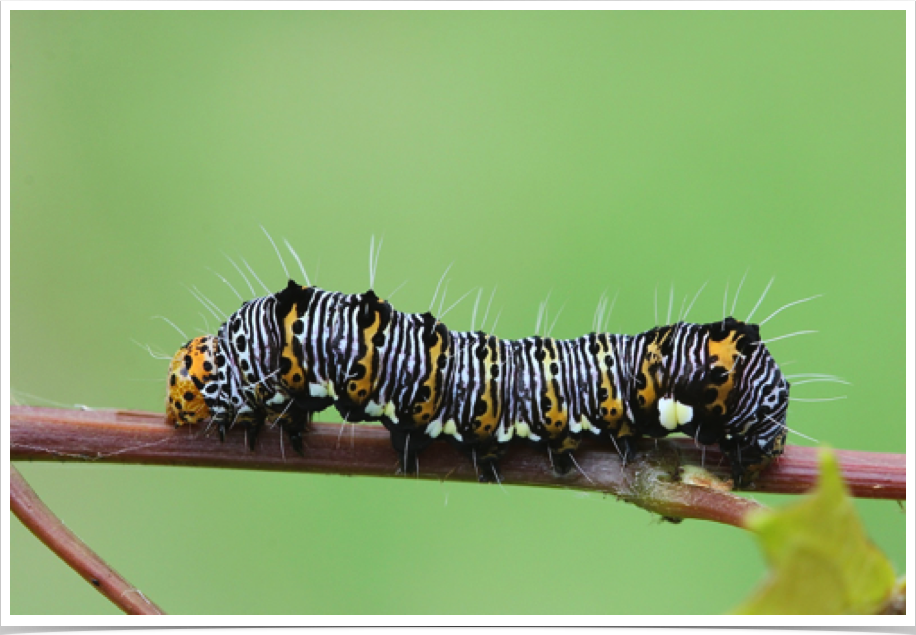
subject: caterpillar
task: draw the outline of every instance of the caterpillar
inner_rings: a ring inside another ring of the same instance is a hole
[[[790,386],[760,336],[758,325],[728,318],[704,324],[678,322],[633,335],[593,332],[571,340],[538,336],[509,341],[484,332],[452,331],[430,313],[402,313],[371,290],[361,294],[344,294],[290,281],[284,290],[246,302],[220,326],[217,334],[195,337],[182,346],[170,361],[167,397],[167,420],[176,426],[210,421],[223,440],[230,426],[244,425],[251,450],[267,418],[281,426],[295,451],[303,454],[303,436],[314,413],[334,405],[347,422],[381,421],[388,430],[403,471],[415,471],[417,455],[435,439],[444,435],[473,457],[482,481],[499,480],[498,462],[515,436],[548,447],[556,472],[567,473],[574,462],[573,453],[586,435],[611,438],[625,461],[634,454],[634,441],[640,437],[660,438],[679,431],[706,445],[717,444],[728,458],[736,487],[747,487],[767,464],[783,452],[787,431],[785,422]]]

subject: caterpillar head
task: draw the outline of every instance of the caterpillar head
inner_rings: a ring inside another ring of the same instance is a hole
[[[170,363],[167,399],[167,422],[173,424],[177,427],[186,424],[196,424],[210,417],[211,413],[203,394],[205,386],[216,379],[215,368],[215,360],[217,349],[217,340],[215,336],[205,335],[193,339],[179,349]]]

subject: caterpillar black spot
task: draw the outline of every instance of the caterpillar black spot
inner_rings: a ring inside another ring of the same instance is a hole
[[[167,418],[177,426],[210,420],[222,437],[232,425],[245,425],[251,448],[265,419],[277,420],[299,454],[303,452],[303,434],[313,414],[334,405],[347,422],[381,421],[387,428],[404,470],[414,470],[417,454],[443,434],[475,457],[482,479],[498,475],[497,463],[515,436],[549,446],[557,472],[569,471],[572,453],[587,434],[610,437],[625,458],[633,454],[633,440],[642,436],[660,438],[679,431],[706,445],[718,444],[729,458],[736,486],[746,486],[784,448],[789,385],[759,334],[759,326],[729,318],[705,324],[679,322],[632,336],[593,332],[574,339],[539,337],[508,341],[483,332],[451,331],[430,313],[402,314],[373,292],[345,294],[290,282],[283,291],[245,303],[213,334],[192,339],[178,351],[170,363]]]

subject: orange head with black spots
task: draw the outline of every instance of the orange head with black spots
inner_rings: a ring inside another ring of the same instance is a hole
[[[177,427],[186,424],[195,424],[209,418],[211,413],[203,394],[205,386],[216,378],[215,369],[215,359],[218,345],[216,336],[206,335],[191,340],[177,352],[170,362],[167,398],[167,421]]]

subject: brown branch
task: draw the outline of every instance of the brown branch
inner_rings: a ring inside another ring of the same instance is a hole
[[[103,595],[128,615],[159,615],[164,613],[158,607],[106,563],[58,519],[33,490],[15,466],[10,465],[10,509],[34,535]]]
[[[241,430],[232,430],[225,444],[200,429],[167,427],[163,415],[130,411],[76,411],[20,406],[11,408],[11,460],[70,460],[290,471],[396,477],[396,459],[386,430],[380,426],[364,425],[312,424],[303,458],[284,445],[278,428],[262,430],[256,451],[247,451]],[[551,471],[546,454],[523,443],[516,444],[500,464],[504,484],[580,489],[609,493],[666,517],[710,520],[740,526],[747,511],[760,507],[757,502],[708,485],[716,479],[679,479],[680,467],[704,465],[715,477],[728,479],[728,462],[715,448],[707,448],[705,457],[691,439],[675,438],[659,441],[643,440],[637,459],[624,467],[612,447],[597,441],[585,443],[575,456],[581,470],[559,478]],[[905,500],[905,455],[838,451],[844,474],[854,496]],[[809,490],[817,480],[818,466],[815,448],[789,446],[784,456],[762,474],[756,486],[756,492],[799,493]],[[420,478],[459,481],[478,480],[470,460],[446,442],[434,444],[420,456]]]

